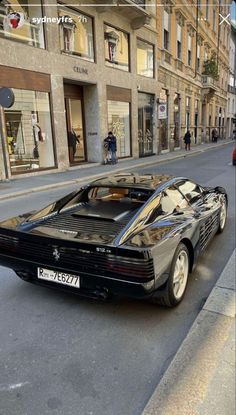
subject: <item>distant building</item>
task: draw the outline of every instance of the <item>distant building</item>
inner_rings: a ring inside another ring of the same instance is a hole
[[[227,128],[227,136],[233,138],[233,131],[236,130],[236,24],[231,22],[230,45],[229,77],[228,88],[228,93]]]
[[[158,66],[158,91],[160,103],[166,102],[168,110],[167,119],[158,121],[159,150],[168,150],[181,146],[183,135],[188,127],[193,135],[193,142],[197,144],[211,139],[211,132],[213,128],[218,128],[220,138],[226,138],[227,85],[229,61],[229,48],[230,28],[226,22],[221,23],[220,13],[224,16],[228,15],[229,7],[225,1],[223,7],[217,0],[213,8],[212,2],[204,1],[201,6],[201,2],[181,1],[168,0],[157,1],[164,6],[157,8],[158,36],[158,52],[157,56]]]

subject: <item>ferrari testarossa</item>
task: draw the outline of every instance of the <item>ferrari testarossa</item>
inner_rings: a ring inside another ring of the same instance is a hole
[[[37,284],[72,291],[80,295],[105,299],[113,294],[139,298],[148,298],[168,306],[175,306],[182,300],[186,289],[189,274],[193,269],[200,254],[215,234],[223,231],[226,223],[228,198],[225,189],[221,187],[203,187],[186,178],[161,175],[141,175],[128,173],[106,177],[96,180],[39,211],[18,216],[0,223],[0,264],[13,269],[21,279]]]

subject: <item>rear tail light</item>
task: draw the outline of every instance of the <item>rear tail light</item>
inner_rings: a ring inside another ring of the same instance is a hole
[[[112,273],[129,277],[133,277],[133,278],[137,277],[142,278],[153,278],[154,276],[153,262],[151,259],[147,260],[139,260],[137,263],[137,260],[131,258],[129,259],[124,259],[121,257],[119,257],[114,259],[108,258],[107,265],[107,270]]]

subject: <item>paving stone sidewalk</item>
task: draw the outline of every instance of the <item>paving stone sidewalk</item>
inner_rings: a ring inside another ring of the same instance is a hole
[[[233,146],[232,140],[222,140],[217,143],[218,144],[212,143],[203,144],[193,147],[190,151],[180,150],[160,155],[156,155],[144,158],[138,159],[129,158],[129,159],[120,160],[118,164],[114,165],[102,165],[98,163],[91,163],[71,168],[69,170],[62,172],[55,172],[51,169],[50,173],[42,174],[38,174],[23,178],[13,178],[9,181],[0,181],[0,200],[16,197],[31,193],[69,185],[79,183],[84,183],[99,177],[116,172],[128,171],[136,168],[163,163],[185,157],[190,157],[199,154],[204,151],[209,151],[216,148],[231,144]]]
[[[234,251],[226,266],[206,302],[187,335],[144,410],[142,415],[235,415],[236,411],[235,404],[235,301],[235,257],[236,251]]]

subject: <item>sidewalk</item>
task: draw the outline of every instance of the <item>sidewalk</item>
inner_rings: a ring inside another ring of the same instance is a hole
[[[226,266],[201,311],[166,372],[155,390],[142,415],[235,415],[235,405],[235,257],[236,251],[234,251]]]
[[[57,172],[51,171],[50,173],[23,178],[15,178],[8,181],[0,182],[0,200],[3,200],[20,196],[35,192],[43,191],[54,188],[66,186],[78,183],[84,183],[108,174],[122,172],[131,170],[135,168],[149,166],[156,164],[163,163],[185,157],[190,157],[201,153],[202,152],[217,148],[225,145],[232,144],[232,140],[225,140],[214,144],[212,143],[202,144],[192,148],[190,152],[186,152],[185,150],[180,150],[173,152],[160,155],[156,155],[139,159],[128,159],[120,160],[117,165],[106,165],[106,166],[96,163],[91,163],[88,165],[82,165],[63,172]]]

